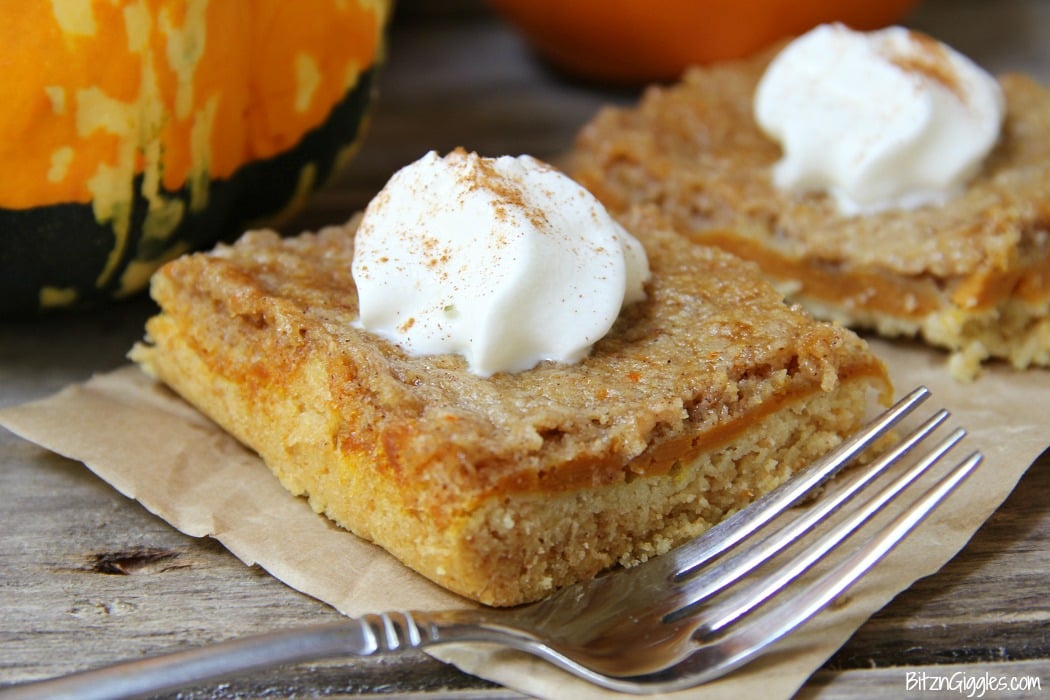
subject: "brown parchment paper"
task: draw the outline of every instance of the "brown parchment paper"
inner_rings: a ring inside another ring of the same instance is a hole
[[[68,388],[45,400],[0,411],[0,424],[25,438],[62,455],[80,461],[121,492],[190,536],[213,536],[246,564],[257,564],[288,585],[325,602],[347,615],[402,609],[435,609],[473,605],[410,571],[380,549],[336,527],[284,490],[257,456],[132,365]],[[673,697],[789,697],[872,614],[917,579],[934,572],[950,559],[1008,495],[1019,478],[1050,442],[1050,371],[1018,372],[1005,367],[991,367],[976,383],[959,384],[948,377],[944,354],[921,347],[872,340],[873,349],[888,363],[899,395],[922,383],[934,392],[927,406],[949,408],[953,423],[971,431],[964,444],[985,454],[985,463],[918,531],[840,600],[769,653],[720,681],[679,693]],[[538,698],[611,696],[524,654],[480,646],[444,647],[431,653],[469,672]]]

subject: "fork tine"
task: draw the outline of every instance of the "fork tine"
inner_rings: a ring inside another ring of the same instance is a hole
[[[958,464],[890,523],[810,586],[774,607],[746,618],[717,640],[702,645],[680,663],[667,671],[626,679],[632,683],[668,691],[690,687],[718,678],[752,660],[772,644],[781,639],[809,620],[850,587],[898,544],[960,484],[967,478],[982,461],[982,455],[976,451]],[[617,687],[629,688],[628,683]]]
[[[930,396],[930,391],[924,386],[919,386],[834,449],[799,472],[779,487],[757,499],[748,506],[727,518],[696,538],[652,562],[665,569],[677,579],[688,577],[692,571],[732,548],[810,493],[880,438]]]
[[[942,408],[891,449],[881,455],[870,464],[850,475],[851,479],[840,488],[822,496],[818,501],[756,544],[729,555],[703,570],[698,577],[696,569],[676,577],[682,584],[677,590],[677,597],[683,603],[679,615],[693,606],[723,590],[795,542],[837,510],[863,488],[910,452],[951,415]]]
[[[808,546],[800,553],[792,555],[787,563],[755,583],[737,592],[702,613],[704,621],[699,629],[704,636],[716,633],[766,601],[808,570],[905,490],[912,483],[936,463],[965,436],[965,431],[961,428],[954,431],[908,469],[898,476],[869,500],[861,505],[833,528]],[[680,618],[684,611],[676,613]]]

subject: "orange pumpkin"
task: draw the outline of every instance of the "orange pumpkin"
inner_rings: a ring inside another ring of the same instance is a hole
[[[838,21],[860,30],[874,29],[901,20],[917,0],[874,0],[870,2],[843,2],[839,0],[495,0],[490,0],[490,4],[521,30],[540,54],[556,67],[581,78],[608,83],[631,84],[677,78],[686,66],[746,56],[782,38],[796,35],[824,22]]]
[[[289,212],[348,158],[357,143],[372,94],[374,72],[380,53],[391,0],[21,0],[6,7],[0,29],[0,61],[4,76],[0,90],[0,311],[75,304],[128,295],[143,289],[151,272],[168,259]]]

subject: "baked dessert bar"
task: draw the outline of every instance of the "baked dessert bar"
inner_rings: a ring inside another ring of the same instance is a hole
[[[652,272],[645,300],[626,307],[612,329],[579,364],[542,363],[532,369],[483,377],[468,372],[460,355],[414,356],[356,326],[356,293],[351,271],[355,223],[283,239],[273,232],[249,232],[233,245],[173,260],[153,277],[152,293],[162,310],[147,324],[147,339],[132,350],[131,357],[260,455],[284,485],[339,524],[387,549],[411,568],[452,590],[487,604],[506,606],[530,601],[619,563],[629,565],[667,551],[773,487],[859,426],[875,396],[888,401],[891,391],[884,366],[857,335],[788,306],[752,265],[714,248],[694,246],[668,230],[654,210],[638,210],[623,221],[646,247]]]
[[[818,316],[891,336],[914,336],[951,351],[951,372],[960,379],[973,378],[984,358],[1003,358],[1019,368],[1050,364],[1050,91],[1024,75],[1001,76],[1007,109],[1000,141],[964,192],[943,206],[852,216],[840,215],[830,196],[820,193],[784,194],[771,181],[771,168],[780,157],[780,147],[761,132],[751,113],[755,88],[775,50],[749,60],[689,70],[678,85],[650,87],[636,106],[606,108],[581,130],[566,168],[614,213],[643,202],[658,205],[678,231],[698,243],[716,245],[757,263],[784,293]]]

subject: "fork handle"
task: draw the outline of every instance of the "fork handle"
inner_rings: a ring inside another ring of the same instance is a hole
[[[464,641],[484,641],[488,634],[474,623],[479,621],[476,612],[465,610],[430,613],[416,612],[370,614],[333,623],[271,632],[75,673],[55,678],[0,689],[2,700],[56,699],[81,700],[129,698],[168,691],[253,670],[285,664],[345,657],[387,654],[422,648],[441,642]]]

